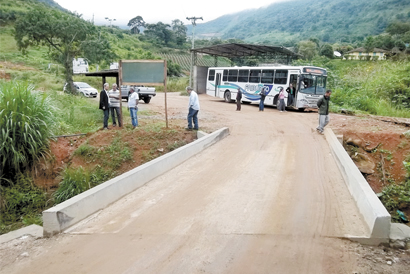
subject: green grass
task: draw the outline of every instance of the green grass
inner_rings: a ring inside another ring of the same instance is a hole
[[[49,205],[48,203],[47,194],[42,190],[34,185],[30,176],[21,174],[16,179],[12,185],[7,187],[0,185],[0,235],[19,228],[23,226],[33,224],[42,225],[41,212]]]
[[[328,79],[327,88],[332,89],[331,104],[331,111],[340,111],[340,109],[347,109],[357,113],[364,113],[385,116],[410,118],[410,62],[406,61],[365,61],[339,60],[332,60],[322,57],[318,57],[310,62],[302,61],[294,62],[297,64],[308,64],[323,67],[328,70]]]
[[[171,77],[173,78],[168,77],[167,82],[167,92],[179,92],[185,90],[189,83],[189,78],[187,77],[181,77],[175,78],[177,77]],[[164,91],[164,87],[163,86],[159,86],[155,88],[158,91]]]

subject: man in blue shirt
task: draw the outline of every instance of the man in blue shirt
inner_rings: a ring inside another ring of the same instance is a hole
[[[200,109],[199,101],[197,93],[189,86],[185,88],[187,89],[186,90],[190,96],[189,99],[189,110],[187,118],[188,122],[188,126],[185,130],[193,130],[191,129],[197,130],[199,129],[197,116]],[[192,127],[192,126],[192,121],[194,125],[194,127]]]

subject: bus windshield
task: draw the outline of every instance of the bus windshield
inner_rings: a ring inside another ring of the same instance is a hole
[[[303,79],[300,83],[300,92],[307,94],[323,95],[325,93],[326,85],[326,76],[320,76],[309,74],[302,74],[302,79]]]

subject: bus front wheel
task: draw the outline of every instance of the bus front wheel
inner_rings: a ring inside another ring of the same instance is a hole
[[[224,98],[225,102],[229,102],[227,103],[231,102],[231,93],[228,91],[226,91],[224,95]]]

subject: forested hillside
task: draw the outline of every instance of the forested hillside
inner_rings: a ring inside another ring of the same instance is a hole
[[[248,42],[257,42],[267,44],[281,44],[286,46],[298,41],[315,37],[324,42],[347,42],[351,43],[363,40],[366,36],[381,34],[390,23],[396,21],[410,21],[410,0],[357,0],[353,1],[347,0],[296,0],[272,4],[267,7],[226,15],[207,23],[198,24],[195,31],[198,36],[207,37],[216,37],[224,39],[233,38],[242,39]]]

